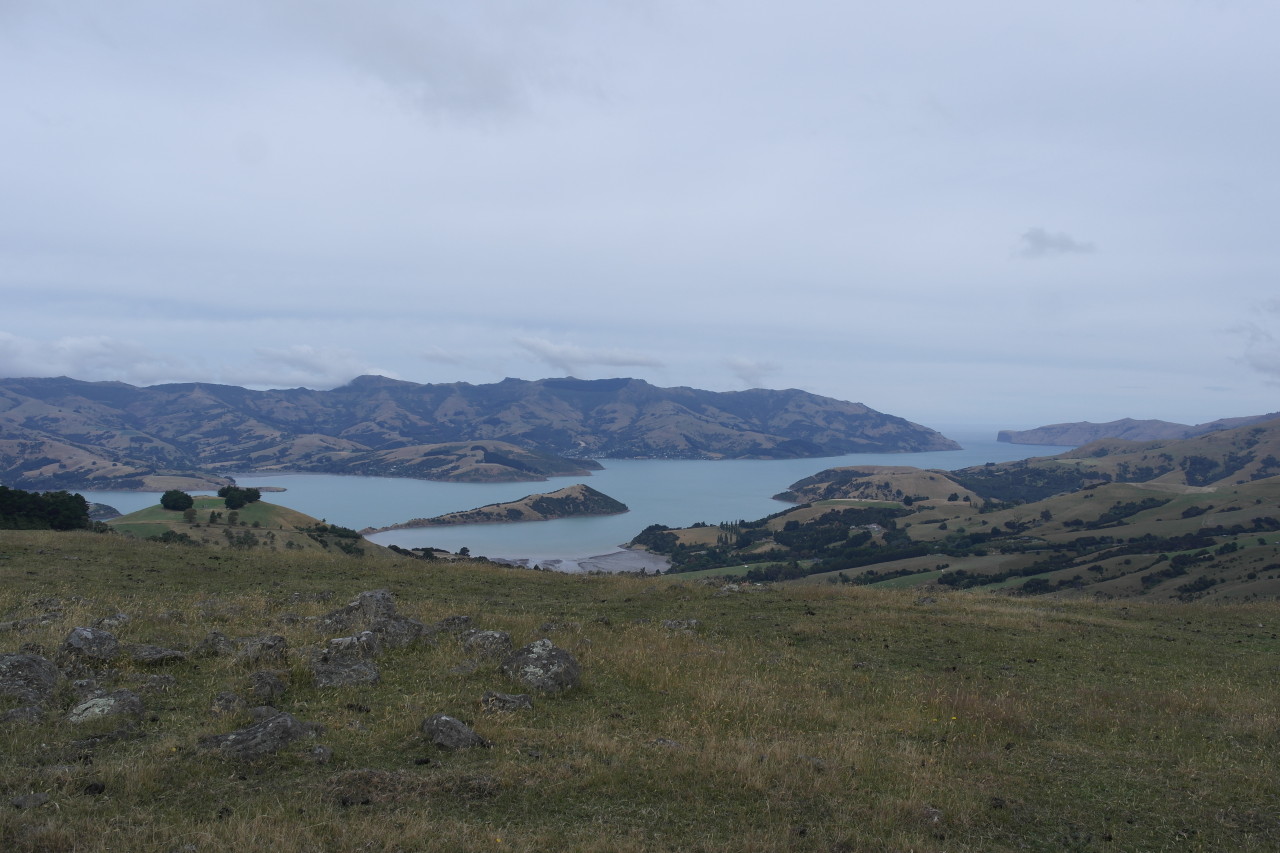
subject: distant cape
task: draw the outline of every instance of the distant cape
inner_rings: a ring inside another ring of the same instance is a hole
[[[996,438],[1000,442],[1018,444],[1076,446],[1107,438],[1141,441],[1176,440],[1192,438],[1209,433],[1279,419],[1280,411],[1262,415],[1222,419],[1197,425],[1188,425],[1160,420],[1136,420],[1128,418],[1105,423],[1078,422],[1049,425],[1027,430],[1000,430]]]

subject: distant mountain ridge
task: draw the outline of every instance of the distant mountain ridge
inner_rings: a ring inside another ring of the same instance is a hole
[[[1189,425],[1159,420],[1138,420],[1127,418],[1105,423],[1077,422],[1048,425],[1026,430],[1000,430],[997,435],[997,441],[1007,443],[1040,445],[1077,446],[1108,438],[1139,441],[1175,440],[1192,438],[1212,432],[1226,430],[1280,418],[1280,411],[1262,415],[1221,419],[1197,425]]]
[[[819,457],[858,452],[904,452],[957,449],[959,445],[931,429],[866,407],[793,389],[713,392],[689,388],[660,388],[638,379],[508,379],[484,386],[465,383],[427,385],[367,375],[330,391],[298,389],[258,391],[232,386],[191,383],[138,387],[118,382],[86,382],[62,377],[0,380],[0,481],[27,488],[155,488],[162,477],[166,488],[209,488],[226,472],[269,471],[323,472],[442,479],[535,480],[589,472],[593,457],[698,459]],[[468,454],[485,453],[479,462],[460,459]],[[459,462],[453,466],[440,461],[451,452]]]

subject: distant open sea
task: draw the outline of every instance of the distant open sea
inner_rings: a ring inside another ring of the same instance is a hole
[[[677,460],[598,460],[606,467],[588,477],[564,477],[538,483],[464,484],[407,479],[314,474],[234,475],[239,486],[283,486],[285,493],[266,493],[263,498],[330,522],[357,529],[382,526],[502,502],[583,482],[629,506],[630,512],[615,516],[504,524],[470,525],[392,531],[371,536],[373,542],[404,547],[436,547],[454,551],[466,546],[473,555],[497,559],[572,560],[611,553],[652,523],[680,527],[703,521],[712,524],[728,520],[760,518],[791,506],[771,498],[798,480],[830,467],[861,465],[911,466],[947,470],[1059,453],[1070,448],[997,443],[994,427],[980,436],[961,429],[940,430],[963,445],[963,450],[902,454],[857,454],[813,459],[689,461]],[[130,492],[82,492],[89,501],[107,504],[127,513],[159,502],[157,494]]]

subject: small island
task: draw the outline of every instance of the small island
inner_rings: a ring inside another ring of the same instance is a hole
[[[621,514],[629,511],[627,505],[584,484],[577,484],[549,493],[529,495],[515,501],[487,505],[474,509],[445,514],[431,518],[419,518],[381,528],[371,528],[362,532],[371,533],[413,528],[467,524],[503,523],[550,520],[564,518]]]

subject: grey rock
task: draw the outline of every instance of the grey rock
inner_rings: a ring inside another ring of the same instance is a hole
[[[549,639],[542,638],[518,650],[504,660],[501,666],[503,673],[512,679],[526,686],[544,693],[559,693],[573,688],[579,683],[581,676],[581,667],[571,654],[554,646]]]
[[[42,722],[46,713],[44,707],[40,705],[27,705],[15,708],[0,714],[0,724],[11,724],[15,723],[34,724]]]
[[[424,720],[421,726],[422,733],[439,748],[449,750],[458,750],[476,747],[490,747],[491,743],[477,733],[469,726],[457,719],[444,714],[438,713]]]
[[[14,698],[21,702],[34,704],[45,701],[53,694],[60,674],[55,664],[42,656],[31,654],[0,654],[0,697]]]
[[[217,657],[232,655],[236,652],[236,645],[229,637],[218,631],[211,631],[206,636],[191,652],[191,656],[196,658]]]
[[[353,600],[346,605],[331,612],[320,618],[317,624],[321,630],[334,631],[347,631],[354,627],[366,625],[382,619],[395,618],[397,614],[393,596],[387,589],[362,592]]]
[[[87,627],[77,627],[72,629],[61,648],[61,652],[70,660],[108,661],[119,653],[119,643],[113,634],[99,628]]]
[[[252,673],[249,677],[249,692],[256,698],[265,703],[270,703],[284,694],[287,688],[278,671],[263,670]]]
[[[311,669],[315,686],[321,688],[377,684],[380,680],[380,672],[375,662],[359,657],[322,655],[312,658]]]
[[[461,636],[462,647],[468,652],[483,658],[503,657],[510,654],[513,647],[510,634],[504,631],[490,630],[468,632]]]
[[[307,753],[307,757],[316,764],[326,764],[330,763],[333,757],[333,750],[326,746],[320,745],[316,745]]]
[[[355,635],[330,639],[327,644],[326,653],[332,655],[367,658],[374,658],[381,650],[381,642],[377,635],[371,631],[364,631]]]
[[[49,802],[51,798],[49,794],[41,792],[35,792],[12,798],[10,802],[13,807],[20,810],[35,808],[43,805]]]
[[[221,716],[238,714],[247,707],[247,702],[236,693],[229,691],[223,691],[216,695],[211,705],[211,713]]]
[[[126,652],[134,663],[145,665],[159,665],[174,662],[179,662],[186,659],[186,654],[181,651],[148,644],[134,644],[126,647]]]
[[[112,630],[122,627],[132,621],[131,616],[122,612],[118,612],[109,616],[101,618],[95,621],[95,626],[103,629]]]
[[[425,624],[415,619],[399,616],[381,618],[368,624],[373,634],[377,636],[381,645],[387,648],[402,648],[412,645],[425,635],[427,630]]]
[[[373,633],[379,644],[378,651],[384,648],[401,648],[414,644],[426,631],[426,627],[420,621],[399,615],[392,594],[383,589],[362,592],[354,600],[322,617],[317,622],[317,626],[321,631],[345,632],[360,628]]]
[[[251,760],[274,753],[293,741],[314,735],[315,728],[284,712],[280,712],[254,725],[225,734],[205,737],[198,742],[201,747],[216,751],[227,757],[243,760]]]
[[[102,689],[100,683],[95,679],[88,678],[74,680],[71,685],[71,689],[77,698],[84,700],[105,695],[106,691]]]
[[[663,627],[669,630],[682,631],[693,631],[700,627],[701,623],[699,619],[687,619],[665,620],[662,623]]]
[[[148,675],[137,681],[139,691],[145,693],[163,693],[167,692],[177,684],[177,679],[171,675]]]
[[[461,634],[471,628],[471,617],[464,615],[451,615],[433,624],[428,630],[432,633],[448,633],[456,636]]]
[[[256,666],[267,664],[286,664],[289,646],[286,639],[278,635],[265,635],[241,639],[235,658],[235,662],[243,665]]]
[[[512,712],[520,710],[530,710],[533,706],[532,697],[528,694],[510,694],[493,691],[488,691],[482,697],[481,702],[483,710],[488,713],[501,712]]]
[[[141,718],[145,710],[141,697],[132,691],[123,689],[81,703],[72,708],[67,717],[68,722],[78,724],[110,716],[124,715]]]

